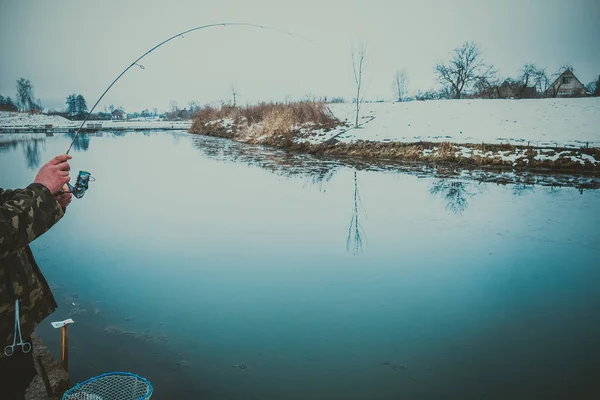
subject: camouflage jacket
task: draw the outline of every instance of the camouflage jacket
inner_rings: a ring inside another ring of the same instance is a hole
[[[28,339],[38,323],[56,310],[57,305],[47,282],[34,259],[29,243],[44,233],[62,218],[64,212],[54,196],[45,186],[35,183],[23,189],[5,191],[0,188],[0,358],[6,357],[3,352],[5,346],[13,343],[15,320],[15,299],[19,299],[21,332],[24,340]]]

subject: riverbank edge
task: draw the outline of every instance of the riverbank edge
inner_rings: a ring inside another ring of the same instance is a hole
[[[188,133],[224,138],[243,143],[270,146],[293,152],[309,154],[316,156],[350,159],[373,164],[420,165],[424,167],[441,166],[448,168],[494,171],[501,173],[509,172],[572,175],[579,175],[587,177],[600,178],[600,147],[540,147],[524,145],[479,143],[469,144],[446,142],[380,142],[360,140],[350,143],[339,142],[335,136],[317,144],[304,139],[322,135],[320,131],[311,131],[304,128],[294,130],[294,140],[284,140],[276,133],[258,138],[246,135],[242,132],[238,132],[232,124],[214,120],[208,129],[199,129],[197,124],[188,129]]]

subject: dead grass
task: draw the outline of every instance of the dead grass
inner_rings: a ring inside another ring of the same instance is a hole
[[[300,133],[302,127],[308,126],[316,130],[321,129],[328,131],[339,125],[340,121],[335,118],[325,103],[308,101],[301,101],[297,102],[275,103],[262,103],[241,107],[225,106],[217,107],[205,106],[199,110],[193,122],[190,132],[200,134],[215,136],[227,137],[246,142],[267,144],[282,147],[288,147],[293,146],[295,136]],[[233,123],[229,126],[222,122],[224,119]]]

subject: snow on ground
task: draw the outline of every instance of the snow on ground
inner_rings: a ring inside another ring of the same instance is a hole
[[[26,113],[0,111],[0,127],[42,127],[47,124],[50,124],[56,127],[73,127],[77,125],[76,122],[67,119],[61,116],[56,115],[52,116],[41,114],[30,115]]]
[[[415,101],[404,103],[365,103],[361,105],[361,120],[362,128],[349,130],[336,138],[343,142],[352,142],[357,140],[415,142],[421,141],[463,143],[488,143],[492,144],[509,143],[515,145],[547,146],[582,147],[589,143],[589,147],[600,147],[600,98],[576,98],[570,99],[488,100],[481,99],[465,100]],[[353,124],[356,104],[331,104],[330,108],[337,118]],[[317,143],[326,140],[341,131],[337,130],[325,136],[311,138],[310,142]]]
[[[8,112],[0,111],[0,127],[7,128],[42,128],[46,125],[53,125],[53,128],[78,128],[82,121],[71,121],[61,116],[50,116],[43,114],[30,115],[26,113]],[[128,128],[132,129],[139,128],[177,128],[186,129],[191,126],[192,121],[168,121],[152,119],[137,119],[133,121],[87,121],[85,127],[89,124],[102,124],[102,127],[111,128]]]

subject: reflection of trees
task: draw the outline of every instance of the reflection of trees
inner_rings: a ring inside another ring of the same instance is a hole
[[[45,139],[27,139],[20,142],[24,153],[26,157],[27,167],[31,169],[36,169],[40,167],[40,160],[41,156],[40,151],[40,145],[45,145]]]
[[[477,194],[468,190],[469,185],[464,182],[458,181],[452,181],[445,179],[437,179],[433,184],[429,191],[433,195],[440,195],[444,201],[447,209],[457,214],[460,214],[465,211],[468,206],[468,200]]]
[[[530,192],[534,190],[534,185],[529,185],[522,183],[516,183],[513,188],[513,195],[516,197],[520,197],[525,195]]]
[[[359,221],[359,205],[361,201],[357,182],[357,173],[358,172],[354,171],[354,204],[353,213],[348,230],[348,235],[346,243],[346,247],[347,251],[352,250],[353,255],[358,255],[358,253],[362,251],[363,245],[363,240],[366,240],[366,236]]]
[[[17,140],[10,140],[12,141],[0,142],[0,152],[7,152],[17,148],[19,144],[19,141]]]
[[[259,167],[280,176],[290,177],[307,178],[310,183],[316,185],[320,185],[332,179],[340,165],[336,162],[319,159],[307,154],[291,153],[284,150],[264,146],[252,145],[212,137],[198,136],[193,139],[193,145],[207,157],[221,161],[236,162]]]
[[[78,151],[87,151],[89,147],[90,139],[89,135],[85,133],[80,133],[75,140],[73,144],[73,148]],[[71,139],[72,141],[75,137],[75,133],[68,133],[68,135]]]

